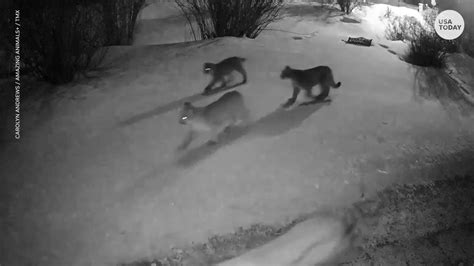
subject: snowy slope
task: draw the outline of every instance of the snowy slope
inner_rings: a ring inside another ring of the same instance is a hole
[[[151,44],[160,44],[185,42],[194,40],[190,28],[187,23],[178,6],[172,1],[148,0],[143,8],[139,13],[137,17],[137,22],[134,33],[134,45]]]
[[[446,174],[473,172],[473,166],[463,162],[474,159],[467,151],[474,149],[474,126],[471,112],[462,116],[457,105],[434,99],[415,101],[417,86],[432,71],[411,67],[380,46],[362,47],[345,44],[340,40],[352,36],[377,36],[366,31],[366,24],[342,23],[337,20],[328,23],[310,19],[306,16],[291,16],[269,27],[285,31],[266,31],[256,40],[230,38],[173,45],[142,45],[112,48],[107,71],[99,77],[62,88],[66,92],[53,99],[46,111],[28,114],[35,123],[23,136],[20,143],[8,145],[0,154],[0,166],[5,185],[2,192],[9,192],[8,216],[1,227],[1,250],[9,250],[0,259],[2,265],[24,265],[30,262],[39,265],[101,265],[155,256],[168,251],[171,246],[204,240],[212,234],[227,232],[256,222],[279,223],[324,205],[338,206],[356,200],[362,192],[368,194],[395,182],[420,182]],[[203,146],[207,136],[201,136],[185,153],[177,153],[175,149],[186,133],[178,123],[177,110],[184,101],[192,101],[197,105],[205,105],[220,96],[200,97],[200,93],[209,80],[200,70],[204,61],[214,62],[233,55],[245,57],[250,82],[236,89],[242,93],[255,121],[248,131],[236,131],[223,143],[213,147]],[[332,104],[299,107],[284,111],[276,110],[291,94],[290,83],[278,77],[285,64],[299,69],[326,64],[333,69],[336,81],[342,81],[341,89],[331,91]],[[289,32],[318,33],[302,40],[294,40]]]

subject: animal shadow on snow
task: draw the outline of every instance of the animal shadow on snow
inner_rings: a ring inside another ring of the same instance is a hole
[[[148,111],[138,114],[118,123],[121,126],[127,126],[136,123],[140,121],[154,116],[159,115],[180,107],[185,103],[183,102],[194,102],[206,97],[206,96],[201,95],[201,91],[199,93],[173,101],[164,105],[160,106],[157,107]]]
[[[203,96],[208,96],[213,95],[218,93],[227,91],[243,85],[245,84],[243,83],[237,83],[229,86],[219,87],[212,89]]]
[[[292,109],[288,110],[280,107],[271,113],[245,126],[238,126],[232,127],[225,133],[223,133],[219,142],[211,145],[207,143],[201,145],[183,152],[184,154],[177,159],[177,165],[186,167],[191,166],[210,156],[220,148],[234,143],[238,140],[245,136],[250,137],[257,137],[261,136],[266,137],[271,137],[284,134],[291,130],[299,127],[305,120],[322,107],[331,103],[329,102],[322,102],[309,105],[299,106],[295,105]]]
[[[330,104],[332,102],[319,102],[312,104],[299,106],[295,104],[292,109],[287,110],[283,108],[278,108],[271,113],[261,118],[252,125],[252,128],[250,133],[254,136],[266,136],[270,137],[284,134],[291,130],[300,126],[305,120],[322,107]]]
[[[123,121],[119,122],[119,126],[127,126],[138,122],[145,119],[162,114],[181,107],[185,102],[192,102],[200,100],[212,95],[229,90],[242,85],[241,83],[221,88],[214,89],[205,95],[202,95],[202,91],[193,95],[176,100],[161,106],[155,108],[145,112],[135,115]]]

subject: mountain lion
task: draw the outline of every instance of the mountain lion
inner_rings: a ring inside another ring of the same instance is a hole
[[[247,108],[245,107],[242,95],[236,91],[232,91],[226,93],[218,99],[207,106],[199,107],[194,106],[189,102],[185,102],[182,107],[180,113],[179,123],[185,125],[189,126],[189,132],[177,149],[180,150],[187,148],[188,146],[194,138],[197,132],[210,132],[214,135],[209,142],[209,144],[213,144],[217,143],[222,132],[232,126],[242,123],[248,122],[249,112]]]
[[[224,88],[228,85],[226,84],[232,80],[231,72],[235,71],[239,72],[242,76],[243,80],[239,85],[247,83],[247,74],[242,64],[246,59],[244,58],[234,56],[229,58],[225,59],[218,63],[212,63],[206,62],[203,66],[203,73],[212,75],[212,80],[204,90],[203,95],[209,94],[210,90],[220,81],[221,85],[218,89]]]
[[[329,99],[325,100],[328,95],[329,95],[330,87],[334,88],[338,88],[341,86],[341,82],[335,83],[332,72],[331,68],[327,66],[319,66],[312,68],[303,70],[299,69],[294,69],[288,66],[286,66],[282,71],[280,75],[281,79],[291,79],[292,84],[293,88],[293,92],[292,97],[288,99],[286,103],[283,104],[283,107],[286,108],[294,104],[298,95],[301,90],[304,90],[308,98],[312,98],[314,100],[300,104],[301,105],[305,105],[323,101],[330,101]],[[321,93],[315,97],[312,93],[312,88],[319,83],[321,89]]]

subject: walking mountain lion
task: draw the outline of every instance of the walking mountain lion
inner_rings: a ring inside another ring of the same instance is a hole
[[[292,83],[293,91],[292,97],[287,100],[282,106],[286,108],[294,104],[300,91],[304,90],[308,98],[312,98],[313,100],[299,104],[301,105],[305,105],[323,101],[331,101],[326,97],[329,95],[330,87],[334,88],[338,88],[341,86],[341,82],[335,83],[332,71],[330,67],[326,66],[318,66],[313,68],[307,69],[294,69],[288,66],[285,66],[280,75],[281,79],[290,79]],[[312,88],[319,84],[322,92],[319,95],[315,96],[312,93]]]
[[[249,112],[247,108],[245,107],[242,95],[237,91],[232,91],[226,93],[215,101],[206,106],[200,107],[194,106],[189,102],[185,102],[182,107],[180,112],[179,123],[189,127],[188,133],[181,144],[178,146],[178,150],[182,150],[187,148],[194,138],[197,132],[211,132],[213,136],[208,143],[213,144],[217,143],[222,132],[235,125],[248,122]]]
[[[212,79],[208,85],[207,85],[202,94],[205,95],[209,94],[211,90],[219,81],[222,85],[217,89],[225,88],[228,82],[232,81],[231,72],[236,71],[242,75],[243,81],[237,85],[241,85],[247,83],[247,74],[242,64],[246,59],[241,57],[234,56],[225,59],[217,63],[212,63],[206,62],[203,66],[203,72],[212,76]]]

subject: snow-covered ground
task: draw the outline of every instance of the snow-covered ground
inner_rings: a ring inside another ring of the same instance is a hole
[[[134,34],[134,45],[151,44],[161,44],[170,43],[185,42],[194,40],[190,28],[187,24],[186,19],[181,15],[179,7],[175,3],[174,1],[169,1],[149,0],[144,7],[139,13],[137,19],[137,23]]]
[[[405,63],[378,43],[390,48],[401,45],[386,41],[369,19],[362,19],[360,23],[342,23],[339,15],[308,5],[291,7],[283,20],[270,25],[257,40],[230,38],[177,44],[145,45],[146,41],[132,47],[112,47],[107,70],[97,78],[61,88],[63,92],[39,109],[24,110],[23,117],[28,129],[23,131],[21,141],[6,145],[0,154],[3,199],[0,208],[9,215],[1,220],[0,265],[107,265],[165,254],[172,247],[203,241],[211,235],[228,232],[253,223],[280,223],[323,206],[340,206],[358,200],[362,192],[367,195],[394,183],[417,182],[474,171],[473,159],[474,135],[473,112],[460,97],[432,97],[426,100],[419,95],[427,95],[426,87],[442,91],[447,89],[441,74],[431,69],[418,68]],[[255,121],[249,129],[231,132],[229,138],[217,146],[205,146],[206,136],[202,136],[184,153],[176,153],[176,147],[185,135],[185,129],[178,122],[177,112],[183,101],[192,101],[197,105],[207,104],[221,95],[203,97],[199,95],[208,82],[201,69],[203,62],[214,62],[235,55],[247,58],[248,84],[236,88],[242,93]],[[286,64],[298,69],[327,64],[333,69],[336,81],[342,81],[341,89],[331,91],[332,104],[297,107],[284,111],[277,109],[292,94],[289,81],[280,79],[279,74]],[[374,38],[375,46],[362,48],[340,41],[350,36]],[[329,14],[325,19],[319,19],[321,14]],[[306,36],[296,41],[293,36]]]

